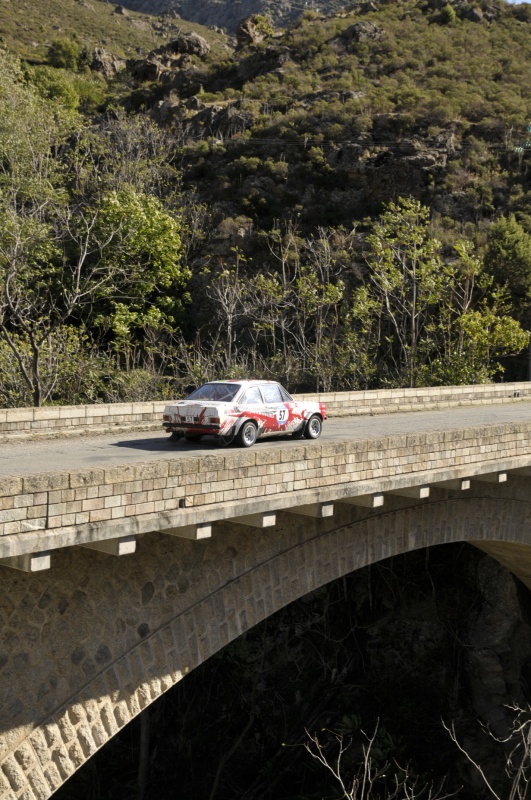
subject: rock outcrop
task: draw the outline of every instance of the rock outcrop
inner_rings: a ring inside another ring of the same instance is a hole
[[[108,79],[112,78],[125,67],[127,61],[118,58],[103,48],[99,47],[93,51],[92,58],[90,65],[91,70],[99,73]]]

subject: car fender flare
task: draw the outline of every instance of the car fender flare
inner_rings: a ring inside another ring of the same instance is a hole
[[[304,421],[306,422],[313,416],[318,416],[321,420],[322,423],[323,421],[323,415],[320,410],[316,411],[306,410],[304,413]]]
[[[230,437],[236,437],[236,436],[244,423],[249,421],[256,425],[258,433],[260,432],[260,427],[254,419],[245,416],[241,416],[243,417],[238,418],[235,423],[230,432]]]

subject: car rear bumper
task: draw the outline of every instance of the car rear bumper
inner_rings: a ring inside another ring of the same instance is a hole
[[[184,435],[188,433],[204,435],[219,435],[221,431],[221,427],[220,424],[211,424],[207,425],[201,424],[189,424],[179,423],[163,422],[162,426],[167,433],[177,432]]]

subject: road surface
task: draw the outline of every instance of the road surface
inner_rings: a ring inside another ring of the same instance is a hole
[[[7,476],[29,475],[40,472],[97,467],[179,457],[219,454],[227,451],[211,437],[205,437],[200,443],[194,444],[185,441],[171,442],[163,430],[159,431],[121,433],[98,435],[82,435],[70,438],[29,440],[0,444],[0,475]],[[416,412],[329,419],[324,423],[322,436],[317,442],[293,441],[290,436],[260,441],[254,447],[294,447],[301,443],[314,444],[437,430],[446,430],[500,423],[531,421],[531,400],[517,403]],[[236,452],[232,446],[229,451]]]

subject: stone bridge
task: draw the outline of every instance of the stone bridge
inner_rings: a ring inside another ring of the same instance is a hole
[[[1,800],[45,800],[99,748],[148,705],[213,653],[288,603],[337,578],[393,555],[450,542],[468,542],[489,553],[531,587],[531,422],[527,402],[520,421],[338,442],[285,443],[282,447],[221,451],[219,455],[171,458],[159,461],[0,478],[0,623],[1,627],[0,792]]]

